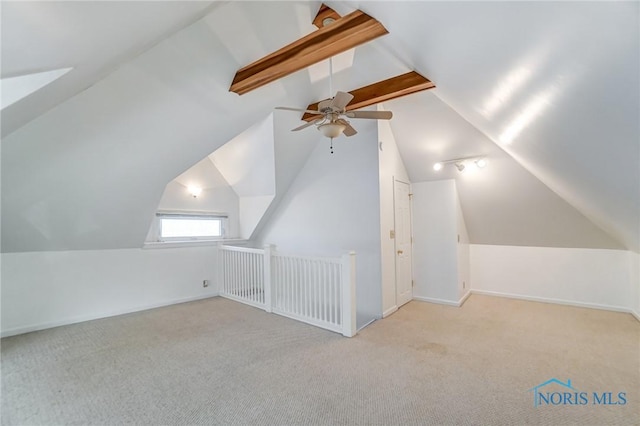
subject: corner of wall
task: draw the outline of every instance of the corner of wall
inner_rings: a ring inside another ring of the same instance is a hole
[[[396,257],[395,252],[395,241],[391,235],[391,231],[395,231],[395,217],[394,192],[395,180],[410,183],[407,171],[398,148],[389,122],[380,119],[377,123],[378,136],[378,147],[380,206],[381,264],[382,288],[382,307],[383,317],[389,315],[397,310],[395,266]],[[378,105],[378,110],[382,109],[382,105]]]
[[[471,288],[470,258],[470,249],[469,238],[467,230],[462,207],[456,186],[455,194],[456,212],[457,240],[458,240],[457,253],[458,287],[458,295],[462,298],[466,299]]]
[[[462,295],[459,291],[458,268],[457,217],[455,183],[451,180],[444,180],[414,183],[413,187],[414,237],[414,273],[415,277],[414,298],[418,300],[423,300],[449,304],[456,306]]]
[[[630,310],[633,316],[640,321],[640,253],[629,251],[630,284],[631,305]]]

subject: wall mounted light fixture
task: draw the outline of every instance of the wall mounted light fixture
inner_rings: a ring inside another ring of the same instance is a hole
[[[190,194],[195,198],[197,198],[202,192],[202,188],[197,186],[188,186],[187,189],[189,193]]]
[[[486,159],[483,157],[466,157],[462,158],[447,160],[435,163],[433,166],[434,171],[438,171],[442,170],[444,166],[448,164],[452,164],[456,167],[459,172],[462,172],[469,167],[473,166],[480,169],[486,167],[487,163]]]

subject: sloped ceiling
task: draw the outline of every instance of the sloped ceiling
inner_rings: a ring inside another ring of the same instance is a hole
[[[499,147],[431,92],[423,92],[404,100],[400,99],[384,103],[385,109],[393,110],[396,116],[391,122],[391,127],[396,140],[400,140],[399,149],[412,183],[444,179],[456,179],[470,242],[477,244],[558,247],[604,248],[620,249],[624,246],[594,224],[575,208],[555,193]],[[472,164],[460,173],[453,164],[445,165],[441,171],[434,171],[433,164],[440,161],[481,155],[487,160],[487,166],[482,169],[474,168]],[[429,117],[412,123],[411,117]]]
[[[94,72],[82,78],[75,70],[3,111],[2,172],[2,249],[8,251],[141,247],[152,215],[167,182],[264,117],[277,105],[303,106],[328,95],[328,79],[317,77],[322,65],[294,74],[241,97],[227,91],[237,69],[316,29],[310,24],[321,2],[226,2],[212,5],[156,2],[73,2],[15,5],[8,15],[3,4],[2,77],[69,66],[65,45],[99,37],[91,62]],[[382,22],[391,34],[355,49],[348,58],[351,64],[334,74],[334,90],[350,90],[414,69],[437,84],[433,91],[396,100],[386,106],[396,113],[391,125],[411,176],[419,181],[441,178],[423,170],[441,155],[456,157],[485,150],[496,157],[494,182],[512,182],[511,192],[521,198],[490,196],[479,199],[474,183],[456,174],[465,217],[478,241],[496,244],[625,247],[637,250],[640,237],[640,169],[638,83],[638,3],[544,2],[326,2],[342,15],[358,7]],[[451,117],[451,137],[425,141],[440,115]],[[47,48],[27,49],[16,40],[34,27],[34,16],[48,16],[28,40]],[[535,240],[536,228],[566,230],[554,237]],[[536,204],[538,214],[512,207],[523,199]],[[78,84],[61,96],[49,92],[61,84]],[[61,25],[46,12],[65,9]],[[205,12],[205,18],[176,31]],[[101,16],[126,22],[118,27]],[[276,145],[282,130],[275,120]],[[5,39],[14,47],[5,57]],[[491,222],[491,210],[503,213]],[[565,222],[553,224],[561,211]],[[58,41],[48,46],[47,37]]]
[[[2,251],[60,250],[141,247],[164,188],[167,183],[220,146],[271,112],[275,104],[301,105],[309,99],[300,96],[304,80],[293,79],[271,85],[243,97],[227,91],[236,69],[242,66],[229,52],[243,51],[244,39],[225,35],[237,29],[231,22],[222,27],[203,19],[163,40],[79,94],[53,108],[2,140]],[[279,4],[282,13],[271,12],[288,39],[299,37],[300,29],[284,25],[292,20],[290,5]],[[266,40],[258,50],[262,56],[279,47],[279,42]],[[252,8],[248,5],[231,3],[220,6],[220,14],[227,8]],[[245,28],[248,33],[258,36],[252,28]]]
[[[120,65],[146,50],[158,41],[200,18],[215,7],[214,2],[203,1],[165,2],[117,2],[103,1],[81,2],[47,1],[24,2],[18,1],[3,1],[2,6],[1,52],[2,66],[1,78],[11,77],[63,68],[74,67],[70,73],[57,81],[4,111],[2,117],[2,136],[7,135],[36,117],[80,92],[107,75]]]
[[[626,247],[637,251],[640,244],[640,228],[639,63],[639,2],[468,2],[349,2],[350,7],[358,7],[380,18],[391,34],[379,42],[394,52],[399,61],[413,67],[436,83],[434,93],[462,117],[500,146],[536,177]],[[425,121],[430,117],[406,119],[396,115],[395,128]],[[412,143],[400,138],[399,145]],[[420,129],[409,127],[417,135]],[[465,211],[465,217],[474,213]]]
[[[275,172],[273,119],[271,114],[212,153],[208,157],[240,197],[275,195]]]

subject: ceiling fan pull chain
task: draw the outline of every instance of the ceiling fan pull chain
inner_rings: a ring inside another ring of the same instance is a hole
[[[333,138],[330,138],[330,153],[332,154],[334,153],[333,148]]]

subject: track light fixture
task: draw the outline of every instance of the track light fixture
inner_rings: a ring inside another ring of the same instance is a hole
[[[460,173],[472,166],[479,169],[486,167],[487,163],[486,159],[483,157],[464,157],[466,158],[461,158],[442,161],[436,163],[432,166],[435,172],[442,170],[444,166],[448,164],[453,164]]]

